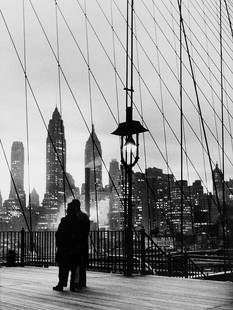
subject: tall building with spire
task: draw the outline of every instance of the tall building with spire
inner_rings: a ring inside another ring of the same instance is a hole
[[[52,118],[49,122],[48,130],[48,134],[46,142],[46,193],[49,193],[59,198],[62,195],[64,195],[64,173],[66,170],[66,143],[64,129],[63,121],[57,107],[56,107],[53,113]]]
[[[90,192],[94,192],[95,190],[95,184],[96,182],[96,187],[97,189],[101,189],[103,187],[102,182],[102,153],[101,144],[95,132],[94,127],[93,125],[92,127],[92,131],[86,143],[85,148],[85,180],[88,180]],[[89,174],[88,176],[86,175]]]
[[[41,227],[46,227],[50,229],[56,228],[59,214],[61,213],[61,209],[64,209],[62,214],[64,217],[64,213],[65,179],[64,174],[66,170],[66,144],[63,121],[57,107],[56,107],[49,122],[48,129],[48,133],[46,143],[46,192],[42,204],[44,208],[44,218]]]

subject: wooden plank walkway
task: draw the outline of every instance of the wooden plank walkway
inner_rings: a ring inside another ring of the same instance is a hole
[[[70,310],[89,309],[96,310],[100,309],[107,310],[134,310],[165,309],[180,310],[185,309],[192,310],[209,309],[228,310],[233,309],[233,283],[204,280],[181,279],[155,276],[137,276],[128,278],[121,275],[92,272],[88,272],[88,287],[78,292],[70,292],[68,289],[63,292],[57,292],[52,290],[52,286],[57,283],[57,267],[44,268],[24,267],[2,267],[0,270],[0,310]]]

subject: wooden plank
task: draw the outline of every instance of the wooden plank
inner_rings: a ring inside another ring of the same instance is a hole
[[[92,272],[88,272],[88,287],[77,293],[70,292],[68,289],[63,292],[56,292],[51,289],[57,282],[57,267],[43,268],[24,267],[26,268],[14,267],[12,268],[0,268],[0,294],[1,310],[37,310],[41,309],[52,310],[94,309],[113,310],[131,310],[167,309],[178,310],[187,309],[194,310],[215,308],[225,310],[233,309],[233,283],[202,280],[181,279],[155,276],[139,276],[127,278],[122,275],[111,274]]]

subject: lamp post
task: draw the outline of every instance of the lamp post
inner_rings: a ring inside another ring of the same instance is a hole
[[[125,203],[124,210],[125,247],[126,261],[125,275],[131,276],[133,271],[133,233],[132,210],[132,167],[138,162],[139,156],[139,133],[147,131],[141,124],[139,121],[133,120],[133,46],[133,39],[134,35],[133,30],[133,26],[134,0],[131,0],[131,14],[129,14],[129,7],[130,5],[128,0],[127,0],[127,12],[126,35],[126,86],[124,89],[126,92],[126,122],[120,123],[117,128],[112,134],[120,136],[121,140],[120,148],[121,154],[121,162],[124,168],[125,175],[124,192]],[[129,89],[129,80],[131,85]],[[129,54],[129,48],[130,50],[130,57]]]
[[[143,127],[139,121],[132,120],[132,108],[127,106],[126,111],[126,122],[120,123],[118,127],[112,134],[120,136],[121,140],[120,146],[121,156],[121,162],[124,168],[125,174],[125,183],[124,194],[125,200],[124,217],[125,239],[125,244],[126,264],[125,275],[131,276],[133,271],[133,233],[132,210],[132,169],[134,165],[138,162],[139,156],[139,133],[145,132],[148,130]]]

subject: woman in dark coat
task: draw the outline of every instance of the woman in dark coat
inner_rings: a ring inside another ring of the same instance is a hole
[[[75,199],[70,203],[68,204],[67,215],[63,218],[62,218],[57,230],[56,235],[56,244],[57,250],[56,257],[56,261],[59,267],[59,273],[58,275],[59,281],[57,286],[53,287],[53,289],[59,291],[63,291],[63,287],[67,286],[69,271],[71,271],[70,285],[70,289],[73,291],[77,285],[75,285],[75,280],[77,268],[78,266],[82,266],[85,268],[88,263],[88,236],[90,228],[90,222],[88,216],[80,210],[80,200]],[[81,284],[82,287],[86,285]]]

